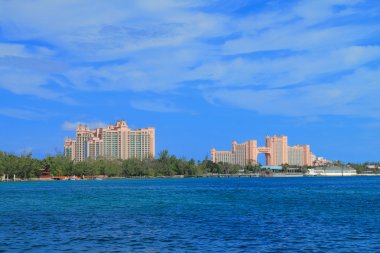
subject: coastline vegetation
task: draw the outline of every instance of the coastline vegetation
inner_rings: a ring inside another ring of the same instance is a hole
[[[202,161],[196,161],[193,159],[188,160],[171,155],[166,149],[159,153],[158,159],[148,159],[140,160],[136,159],[120,160],[108,160],[104,159],[94,160],[88,160],[80,162],[75,162],[68,158],[60,154],[53,156],[50,155],[43,159],[39,159],[33,158],[31,153],[25,154],[19,156],[0,151],[0,176],[5,175],[22,179],[37,178],[46,173],[52,176],[94,176],[103,175],[109,177],[149,177],[172,176],[183,176],[192,177],[201,176],[206,173],[229,174],[236,174],[241,169],[239,165],[223,164],[224,163],[216,164],[206,158]]]
[[[6,175],[10,178],[14,177],[22,179],[38,178],[46,173],[51,176],[99,176],[101,175],[109,177],[169,177],[173,176],[198,177],[207,174],[223,174],[228,175],[242,173],[257,173],[261,172],[261,165],[248,165],[243,168],[241,166],[224,163],[214,163],[206,157],[203,161],[196,161],[193,159],[178,158],[174,155],[170,155],[166,149],[159,153],[158,159],[148,159],[140,160],[136,159],[122,160],[108,160],[104,159],[94,160],[88,160],[80,162],[74,162],[70,159],[60,154],[53,156],[50,155],[43,159],[39,159],[33,158],[31,153],[18,156],[10,153],[0,151],[0,176]],[[369,163],[357,164],[349,163],[348,165],[357,170],[358,174],[365,173],[368,169]],[[377,168],[373,173],[380,173],[380,163],[374,163]],[[300,172],[305,172],[308,167],[299,167]],[[284,164],[283,171],[285,174],[289,166]]]

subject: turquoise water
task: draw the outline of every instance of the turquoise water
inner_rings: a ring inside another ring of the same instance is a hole
[[[0,251],[54,252],[58,251],[127,252],[187,252],[191,251],[212,252],[380,252],[380,177],[344,177],[326,178],[316,177],[314,178],[236,178],[120,180],[82,181],[28,182],[0,183]]]

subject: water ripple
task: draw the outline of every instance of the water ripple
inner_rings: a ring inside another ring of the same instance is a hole
[[[8,183],[0,184],[1,199],[0,206],[0,252],[8,251],[49,252],[63,251],[152,252],[189,252],[193,251],[210,252],[376,252],[380,247],[380,177],[365,178],[338,178],[272,178],[177,179],[79,181],[61,182],[38,182]]]

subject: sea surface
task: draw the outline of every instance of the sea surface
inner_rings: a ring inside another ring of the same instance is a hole
[[[100,252],[380,252],[380,177],[304,177],[302,178],[204,178],[182,179],[141,179],[39,182],[16,182],[0,183],[0,252],[79,252],[83,251]]]

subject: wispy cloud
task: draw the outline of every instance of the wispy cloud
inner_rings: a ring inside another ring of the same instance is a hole
[[[107,124],[101,121],[90,121],[92,122],[79,121],[73,122],[69,121],[65,121],[62,125],[62,129],[66,131],[75,131],[79,125],[87,125],[90,129],[106,127],[107,125]]]

